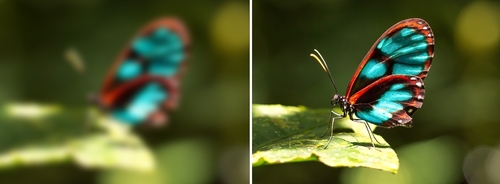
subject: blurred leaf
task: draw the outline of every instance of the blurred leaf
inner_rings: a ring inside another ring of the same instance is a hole
[[[15,149],[6,153],[0,154],[0,169],[4,169],[24,165],[29,165],[42,164],[54,162],[60,162],[68,159],[70,154],[67,148],[63,146],[59,146],[46,145],[42,146],[28,146],[23,148]]]
[[[44,146],[54,146],[83,136],[89,133],[85,131],[85,126],[84,121],[80,120],[85,117],[82,108],[78,108],[63,106],[52,104],[44,104],[32,102],[26,103],[27,102],[18,103],[10,102],[0,107],[0,130],[3,130],[0,136],[0,154],[19,148],[25,148],[35,144],[45,142]]]
[[[123,168],[137,170],[152,170],[154,167],[154,159],[148,148],[144,144],[137,136],[131,132],[128,126],[114,122],[109,119],[102,118],[97,120],[97,124],[104,133],[93,133],[75,138],[40,140],[28,145],[14,147],[0,153],[0,169],[6,169],[19,166],[39,165],[73,161],[82,166],[90,168]]]
[[[130,136],[126,139],[119,140],[105,134],[85,137],[59,145],[53,145],[49,143],[41,143],[31,146],[14,149],[5,153],[0,153],[0,169],[5,169],[20,166],[35,165],[50,164],[74,160],[79,164],[85,167],[100,168],[114,168],[116,167],[143,170],[151,170],[154,166],[153,157],[146,147],[134,136]]]
[[[33,103],[9,103],[4,106],[5,110],[5,112],[11,117],[20,118],[33,119],[42,118],[53,115],[61,112],[61,107],[58,105],[44,105]]]
[[[72,158],[81,166],[95,168],[122,168],[138,170],[150,170],[154,169],[154,157],[147,147],[142,142],[136,135],[130,135],[121,139],[117,139],[104,133],[103,135],[98,135],[90,136],[80,140],[78,140],[72,144],[74,146],[71,153]]]
[[[370,138],[365,134],[357,132],[351,133],[336,133],[327,149],[323,149],[329,137],[319,138],[325,131],[329,111],[328,109],[318,110],[310,110],[304,107],[296,107],[276,105],[253,105],[253,117],[252,124],[253,132],[252,139],[253,149],[252,162],[253,166],[258,166],[268,164],[295,162],[304,161],[319,161],[331,167],[366,167],[397,173],[399,162],[396,154],[385,141],[381,136],[375,135],[380,144],[376,144],[377,149],[371,148]],[[348,127],[351,125],[347,120],[336,122],[335,128]],[[361,130],[356,127],[349,127],[357,131]]]

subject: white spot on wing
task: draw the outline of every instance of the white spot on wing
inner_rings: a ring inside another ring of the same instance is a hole
[[[417,82],[416,84],[420,89],[422,87],[422,83],[421,82]]]

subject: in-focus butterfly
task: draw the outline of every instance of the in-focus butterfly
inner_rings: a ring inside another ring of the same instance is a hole
[[[336,92],[331,101],[332,105],[339,104],[343,114],[341,115],[336,113],[332,110],[330,114],[331,127],[327,127],[327,133],[330,128],[330,137],[325,147],[326,148],[332,139],[333,135],[333,125],[335,119],[349,117],[351,120],[364,123],[370,136],[372,146],[375,148],[372,137],[376,139],[367,123],[371,123],[381,127],[390,128],[401,126],[408,128],[412,126],[412,116],[416,110],[422,107],[425,94],[423,79],[427,76],[434,53],[434,36],[430,27],[426,21],[418,18],[410,18],[397,23],[384,32],[381,36],[375,43],[361,62],[354,74],[347,88],[346,96],[340,96],[337,92],[334,82],[329,69],[325,61],[319,52],[315,50],[317,54],[311,54],[320,64],[328,75],[334,86]]]
[[[166,17],[156,20],[146,25],[123,50],[108,73],[103,85],[100,95],[95,99],[100,106],[110,113],[113,117],[121,122],[134,125],[144,122],[149,122],[157,124],[167,121],[167,117],[165,111],[177,108],[179,97],[179,83],[185,70],[189,54],[190,38],[186,29],[182,22],[178,19]]]

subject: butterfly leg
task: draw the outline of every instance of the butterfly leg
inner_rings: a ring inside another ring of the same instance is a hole
[[[342,115],[338,114],[332,110],[330,113],[329,119],[329,123],[327,124],[331,125],[331,126],[333,130],[333,117],[334,119],[333,115],[340,116]],[[323,137],[327,134],[330,129],[330,126],[327,126],[327,128],[325,132],[320,136]]]
[[[371,142],[373,148],[375,148],[374,141],[373,142],[374,138],[376,142],[380,144],[381,144],[376,138],[373,133],[371,127],[367,124],[369,123],[365,121],[360,119],[355,119],[351,118],[351,120],[358,123],[362,123],[364,124],[370,138]],[[350,117],[352,117],[351,115]]]
[[[330,131],[330,136],[328,141],[325,147],[323,148],[326,149],[333,138],[333,132],[334,120],[337,119],[343,118],[346,116],[342,115],[341,115],[337,113],[332,110],[330,113],[330,114],[329,118],[331,122],[330,126],[327,126],[327,128],[323,135],[321,137],[325,136],[329,129]]]
[[[374,135],[373,132],[373,131],[366,121],[364,121],[365,126],[369,134],[371,134],[371,135],[376,142],[380,144],[381,144]],[[372,143],[373,145],[373,141],[372,139]]]

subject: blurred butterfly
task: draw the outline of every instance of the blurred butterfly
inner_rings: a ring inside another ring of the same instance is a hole
[[[333,127],[335,119],[344,118],[348,116],[352,121],[364,123],[370,136],[372,146],[375,147],[372,137],[378,142],[374,136],[368,123],[387,128],[391,128],[400,126],[408,128],[412,126],[412,116],[416,110],[422,107],[425,94],[424,84],[423,80],[426,76],[431,66],[431,62],[434,54],[434,36],[430,27],[426,21],[418,18],[410,18],[397,23],[384,32],[381,36],[375,43],[361,62],[350,81],[347,89],[346,96],[341,96],[337,93],[337,89],[328,67],[325,61],[319,52],[315,50],[317,54],[311,54],[320,64],[328,75],[336,91],[331,100],[331,104],[335,106],[338,103],[343,114],[341,115],[332,110],[330,114],[331,127],[328,127],[324,135],[330,130],[330,137],[325,147],[326,148],[332,139],[333,135]]]
[[[101,92],[97,98],[97,103],[104,109],[109,112],[112,117],[124,123],[134,125],[146,122],[150,122],[156,124],[160,124],[167,121],[167,115],[165,111],[171,110],[176,108],[178,104],[180,95],[179,88],[179,83],[185,70],[189,55],[190,39],[187,30],[181,21],[177,19],[168,17],[156,20],[143,27],[135,37],[123,50],[108,73],[103,85]]]

